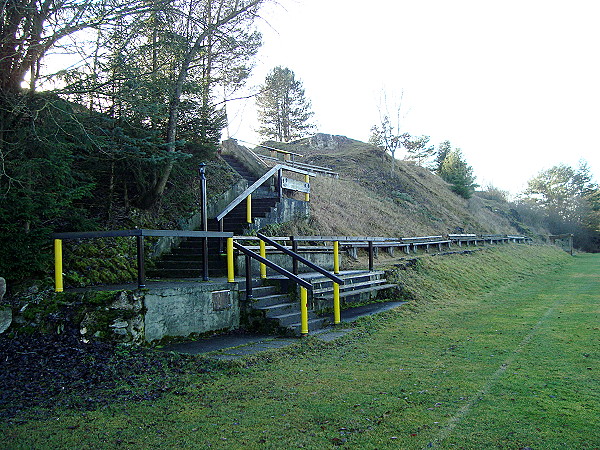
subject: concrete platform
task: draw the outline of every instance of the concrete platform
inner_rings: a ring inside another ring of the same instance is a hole
[[[246,334],[233,332],[226,334],[213,336],[195,341],[174,344],[163,348],[164,351],[171,351],[188,354],[204,354],[212,358],[223,360],[234,360],[269,350],[283,348],[298,342],[300,338],[279,337],[275,336]],[[407,302],[381,302],[348,309],[341,312],[341,322],[352,322],[362,317],[369,316],[396,308]],[[349,333],[351,329],[338,328],[332,326],[308,334],[311,336],[326,342],[331,342]]]

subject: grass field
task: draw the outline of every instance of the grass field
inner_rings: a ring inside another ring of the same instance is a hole
[[[506,246],[469,254],[425,258],[397,263],[396,277],[411,300],[407,306],[358,322],[347,336],[329,344],[308,337],[292,347],[222,366],[210,373],[184,372],[179,388],[153,401],[116,403],[89,411],[52,411],[49,418],[1,424],[0,448],[356,448],[372,449],[417,448],[600,449],[600,386],[598,362],[600,355],[600,255],[569,256],[551,247]]]

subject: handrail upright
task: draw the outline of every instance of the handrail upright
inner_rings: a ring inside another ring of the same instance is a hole
[[[257,236],[262,240],[268,243],[293,258],[294,268],[297,272],[297,263],[302,261],[302,263],[333,281],[333,293],[334,322],[337,326],[341,321],[340,308],[340,293],[339,286],[345,284],[345,281],[341,278],[324,269],[301,256],[295,250],[290,250],[261,233],[257,233]],[[297,250],[297,241],[292,237],[290,238],[294,249]]]
[[[245,254],[244,255],[256,260],[261,263],[267,266],[307,289],[312,289],[312,285],[310,283],[267,259],[262,257],[258,254],[248,249],[241,244],[233,241],[233,247],[240,251]]]
[[[280,244],[261,233],[257,233],[257,236],[262,240],[276,248],[286,254],[290,256],[294,259],[304,264],[319,273],[339,284],[345,284],[344,280],[340,278],[319,266],[315,264],[293,251]]]

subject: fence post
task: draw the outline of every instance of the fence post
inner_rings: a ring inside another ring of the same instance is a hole
[[[141,289],[145,287],[145,267],[144,248],[143,235],[136,236],[137,246],[137,255],[138,277],[138,288]]]
[[[307,335],[309,331],[308,328],[308,299],[307,288],[300,286],[300,298],[301,320],[301,335]]]
[[[298,260],[295,258],[293,258],[292,263],[292,272],[294,275],[298,275],[299,268],[298,267]],[[292,246],[292,251],[296,253],[297,253],[298,249],[298,243],[294,238],[294,236],[291,236],[290,239]]]
[[[338,325],[341,321],[340,304],[340,287],[338,283],[334,282],[333,285],[333,296],[334,318],[334,324]]]
[[[55,292],[63,292],[63,271],[62,248],[62,239],[55,239],[54,242],[55,266]]]
[[[339,241],[334,241],[333,243],[333,247],[334,267],[334,274],[339,274]]]
[[[227,239],[227,266],[228,282],[235,282],[234,267],[233,243],[233,238],[231,237]]]
[[[259,241],[260,251],[260,256],[266,259],[266,247],[265,243],[262,239]],[[262,263],[260,263],[260,275],[261,279],[265,279],[267,278],[266,265]]]
[[[373,271],[374,269],[374,252],[373,241],[368,241],[369,261],[369,271]]]
[[[570,234],[569,237],[569,252],[572,257],[573,255],[573,234]]]
[[[247,223],[251,224],[252,222],[252,196],[253,195],[249,194],[246,200],[246,219]]]
[[[248,301],[252,300],[253,296],[252,288],[251,265],[251,258],[248,254],[245,257],[245,262],[246,268],[245,266],[246,280],[246,300]]]
[[[310,182],[310,176],[307,174],[305,174],[304,179],[304,180],[308,185]],[[305,193],[305,201],[308,202],[310,201],[310,193]]]

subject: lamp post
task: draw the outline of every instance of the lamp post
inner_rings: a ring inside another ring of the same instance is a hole
[[[201,203],[201,213],[202,231],[207,232],[208,230],[207,207],[206,178],[205,173],[206,164],[202,162],[199,166],[199,172],[201,184],[200,183]],[[203,274],[203,281],[209,281],[208,270],[208,240],[207,236],[202,238]]]

